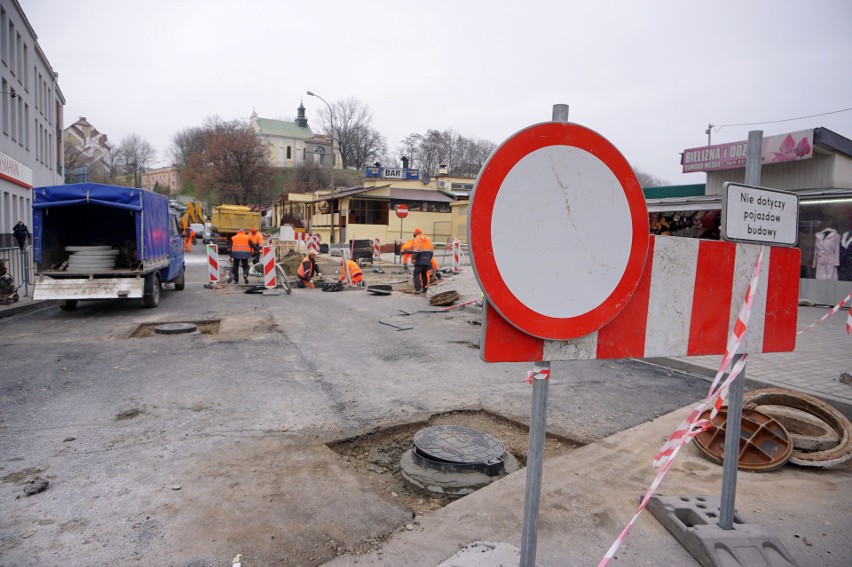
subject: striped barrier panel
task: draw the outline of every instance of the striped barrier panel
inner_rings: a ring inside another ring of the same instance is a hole
[[[207,250],[209,282],[210,284],[217,283],[220,281],[220,272],[218,254],[218,245],[214,244],[207,244]]]
[[[263,258],[264,280],[264,287],[268,289],[273,289],[277,287],[275,264],[275,256],[274,249],[269,246],[263,246]]]
[[[481,358],[487,362],[505,362],[670,357],[725,354],[729,331],[737,320],[739,298],[743,297],[751,280],[751,273],[761,249],[760,245],[671,237],[652,237],[643,272],[637,287],[623,309],[608,323],[596,331],[575,339],[564,341],[542,339],[519,331],[499,315],[490,305],[486,305],[483,324]],[[743,337],[740,353],[789,352],[795,348],[800,252],[797,248],[768,247],[754,301],[751,324]]]

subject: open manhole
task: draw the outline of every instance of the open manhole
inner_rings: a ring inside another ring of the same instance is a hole
[[[432,493],[454,497],[470,494],[498,479],[519,469],[517,459],[505,450],[503,443],[489,433],[467,427],[455,425],[439,425],[422,429],[414,435],[412,447],[402,455],[400,463],[401,474],[407,482]]]
[[[415,436],[422,430],[436,426],[459,426],[478,431],[494,438],[512,458],[514,464],[507,459],[503,469],[519,468],[525,466],[528,447],[528,429],[526,425],[484,410],[459,410],[434,415],[426,420],[381,428],[353,437],[328,443],[328,447],[340,455],[346,467],[360,474],[376,493],[406,505],[419,515],[441,507],[463,495],[432,492],[405,479],[401,464],[404,454],[413,450]],[[548,433],[545,440],[545,459],[561,455],[583,444],[572,440]],[[499,449],[493,447],[482,451],[484,458],[462,459],[474,461],[472,469],[488,462]],[[431,457],[440,456],[441,452],[430,444],[426,451]],[[447,456],[446,462],[455,460],[451,451]],[[477,472],[490,482],[494,479],[486,474]],[[450,462],[442,466],[453,467],[460,463]],[[465,467],[467,463],[462,461],[461,468]]]
[[[145,323],[138,326],[129,336],[129,338],[143,338],[148,337],[156,333],[166,335],[184,332],[192,326],[200,333],[206,335],[210,335],[218,333],[220,325],[220,320],[216,319],[215,320],[193,321],[169,322]]]

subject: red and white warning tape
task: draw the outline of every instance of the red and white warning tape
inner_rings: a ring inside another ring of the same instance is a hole
[[[680,450],[696,436],[710,426],[710,421],[699,419],[705,408],[712,404],[712,415],[716,414],[731,383],[740,373],[745,364],[746,355],[740,357],[726,380],[716,388],[739,348],[747,328],[759,280],[765,247],[762,247],[756,263],[752,278],[732,333],[728,340],[726,351],[719,369],[709,390],[707,398],[693,409],[656,455],[654,459],[654,467],[662,467],[646,493],[636,513],[619,535],[599,563],[598,567],[604,567],[615,554],[629,533],[641,513],[671,467]]]
[[[797,332],[797,335],[800,335],[814,327],[820,324],[828,318],[836,313],[846,302],[852,302],[852,294],[849,294],[842,300],[825,314],[822,318],[805,328]],[[852,330],[852,308],[850,311],[846,324],[846,331],[848,335]]]
[[[534,369],[528,372],[527,377],[523,381],[531,385],[532,385],[534,380],[548,380],[550,377],[550,367],[541,367],[534,364]]]
[[[597,567],[604,567],[615,554],[651,497],[672,465],[681,448],[690,442],[698,434],[710,427],[712,421],[699,419],[707,406],[712,405],[711,420],[717,414],[723,403],[732,382],[742,373],[748,354],[741,355],[717,390],[717,385],[740,346],[747,327],[758,283],[763,254],[763,249],[758,258],[753,276],[733,332],[729,338],[728,347],[719,370],[711,386],[707,398],[690,412],[687,418],[677,429],[659,452],[655,456],[654,467],[663,466],[646,493],[636,513],[607,552]],[[852,300],[851,293],[818,321],[798,332],[799,335],[816,326],[835,313],[847,302]],[[848,335],[852,328],[852,311],[845,326]]]

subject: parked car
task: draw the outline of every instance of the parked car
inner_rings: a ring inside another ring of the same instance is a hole
[[[196,239],[201,239],[204,244],[207,244],[210,240],[210,236],[204,224],[198,223],[191,223],[190,226],[191,230],[195,232],[196,236]]]

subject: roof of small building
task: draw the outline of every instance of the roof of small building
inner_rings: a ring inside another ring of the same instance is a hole
[[[305,139],[313,137],[314,135],[309,126],[301,127],[294,122],[270,119],[257,117],[255,121],[257,129],[260,134],[292,138]]]

